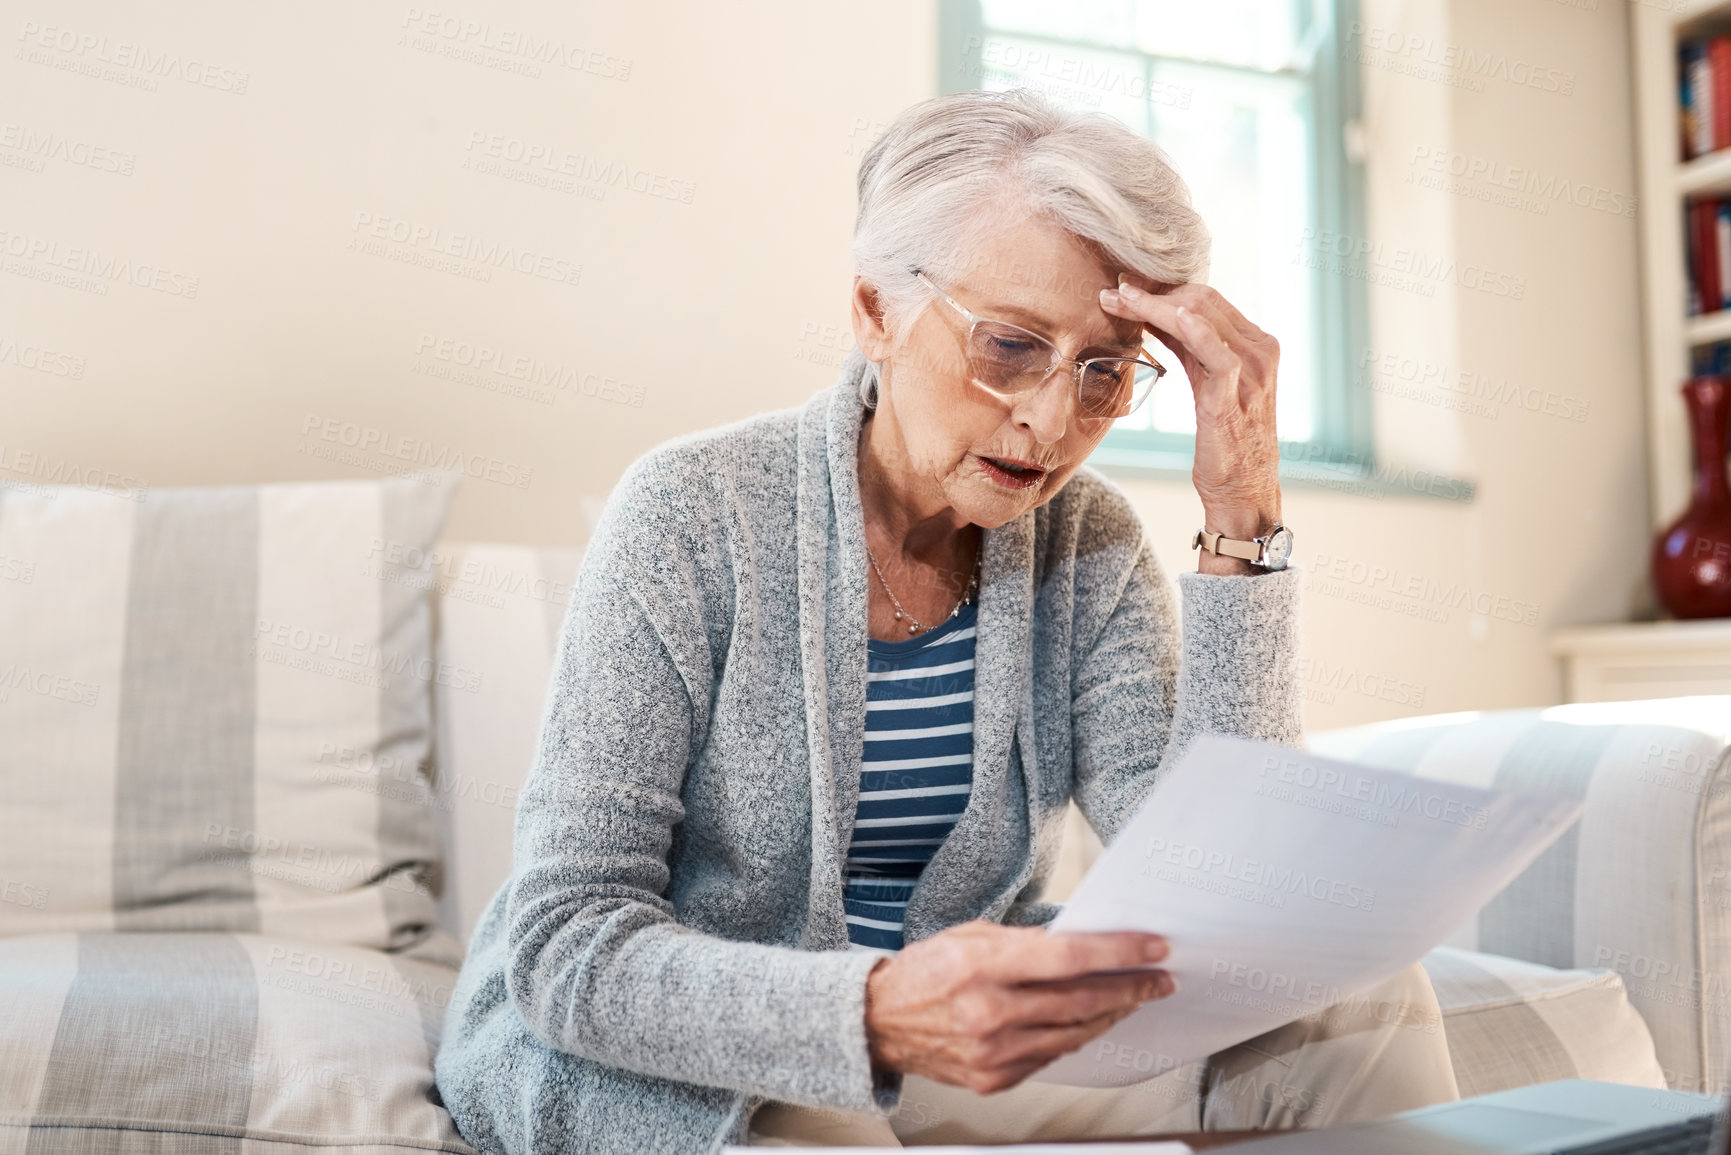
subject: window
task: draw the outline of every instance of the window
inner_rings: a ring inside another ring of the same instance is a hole
[[[1353,381],[1350,350],[1366,348],[1363,283],[1316,267],[1305,241],[1328,233],[1363,236],[1361,168],[1345,152],[1346,130],[1356,117],[1356,70],[1341,67],[1340,28],[1350,25],[1352,0],[1050,0],[943,0],[941,33],[942,91],[1033,87],[1067,107],[1108,113],[1159,143],[1173,158],[1213,236],[1209,281],[1252,320],[1280,340],[1282,350],[1277,420],[1282,437],[1283,473],[1334,475],[1341,465],[1369,470],[1370,415],[1367,395]],[[1174,357],[1152,401],[1111,430],[1092,460],[1107,467],[1189,471],[1195,415],[1184,373]]]

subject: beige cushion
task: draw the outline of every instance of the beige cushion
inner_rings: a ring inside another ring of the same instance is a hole
[[[1666,1085],[1646,1023],[1630,1004],[1620,976],[1610,969],[1561,970],[1504,957],[1442,947],[1422,959],[1443,1012],[1447,1042],[1462,1097],[1470,1097],[1538,1083],[1575,1078],[1659,1088]]]
[[[0,557],[22,560],[31,579],[0,582],[0,936],[89,931],[235,931],[392,949],[420,948],[453,958],[455,944],[437,932],[435,898],[442,861],[423,769],[431,741],[430,683],[478,684],[482,672],[441,667],[431,657],[428,553],[452,499],[450,474],[378,480],[161,490],[124,496],[87,490],[0,487]]]
[[[463,940],[512,868],[514,824],[519,793],[535,756],[543,708],[550,686],[554,654],[582,551],[576,548],[538,548],[500,544],[448,543],[439,545],[432,562],[437,594],[437,653],[443,667],[486,672],[479,685],[434,684],[436,726],[436,812],[442,827],[451,870],[440,908],[443,926]]]
[[[0,939],[0,1151],[24,1153],[269,1151],[276,1155],[469,1152],[436,1095],[431,1065],[456,972],[448,968],[369,949],[252,935],[186,933],[50,934]]]

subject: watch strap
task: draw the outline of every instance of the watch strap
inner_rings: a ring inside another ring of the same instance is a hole
[[[1257,541],[1245,541],[1227,538],[1221,534],[1208,531],[1204,528],[1197,530],[1192,542],[1192,549],[1203,548],[1216,555],[1232,557],[1251,562],[1258,562],[1263,556],[1263,544]]]

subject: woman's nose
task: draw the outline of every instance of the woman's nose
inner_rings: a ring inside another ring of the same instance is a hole
[[[1074,367],[1067,363],[1058,363],[1040,384],[1018,396],[1012,414],[1015,423],[1027,429],[1040,445],[1053,444],[1063,437],[1069,423],[1074,397]]]

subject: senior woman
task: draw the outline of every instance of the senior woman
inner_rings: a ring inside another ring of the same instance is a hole
[[[727,1142],[911,1143],[1323,1125],[1456,1097],[1434,995],[1417,966],[1371,992],[1139,1086],[1105,1091],[1038,1084],[1027,1077],[1172,988],[1161,938],[1142,934],[1053,935],[1040,927],[1057,909],[1041,902],[1070,800],[1106,839],[1135,811],[1166,765],[1201,731],[1298,742],[1297,573],[1282,569],[1275,407],[1276,343],[1199,280],[1208,240],[1183,183],[1154,145],[1108,119],[1060,112],[1035,95],[969,93],[920,103],[891,126],[860,164],[852,319],[858,346],[835,384],[804,405],[664,444],[628,469],[594,532],[563,630],[537,758],[520,804],[514,873],[483,914],[449,1011],[437,1085],[462,1134],[482,1151],[714,1151]],[[1083,463],[1114,420],[1144,401],[1160,371],[1143,342],[1154,335],[1182,361],[1193,387],[1197,424],[1194,475],[1207,547],[1173,594],[1128,500]]]

